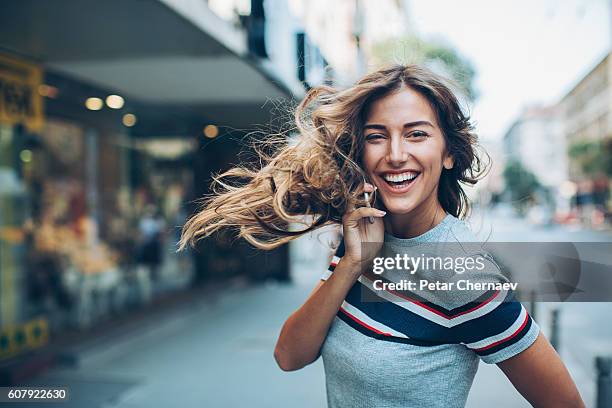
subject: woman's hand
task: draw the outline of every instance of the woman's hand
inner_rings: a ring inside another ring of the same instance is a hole
[[[373,259],[382,246],[384,238],[384,229],[383,216],[387,213],[374,208],[366,207],[362,207],[357,209],[351,208],[343,217],[343,236],[345,248],[344,260],[358,267],[352,270],[360,271],[363,264],[368,262]],[[373,185],[366,183],[364,185],[364,192],[373,193],[375,189]],[[370,223],[368,217],[372,217],[375,223]],[[369,243],[363,246],[362,243]]]
[[[351,208],[342,219],[343,224],[344,254],[337,264],[332,275],[327,280],[319,282],[306,302],[288,318],[282,328],[274,352],[274,356],[280,368],[286,371],[291,371],[299,369],[316,360],[320,354],[322,345],[326,337],[333,320],[347,295],[361,274],[365,262],[373,258],[382,245],[384,237],[383,211],[367,207],[357,209]],[[374,187],[366,183],[363,191],[370,193],[374,192]],[[370,245],[364,245],[365,251],[362,251],[362,243],[370,242]],[[368,217],[372,217],[375,223],[370,223]]]

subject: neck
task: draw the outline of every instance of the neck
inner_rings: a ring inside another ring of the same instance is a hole
[[[422,205],[405,214],[390,214],[385,219],[385,229],[392,235],[398,238],[412,238],[423,234],[438,225],[447,215],[436,197],[435,203],[431,203],[428,205]]]

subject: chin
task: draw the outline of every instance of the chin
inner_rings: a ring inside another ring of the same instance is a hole
[[[407,214],[415,210],[421,204],[425,201],[426,197],[423,190],[423,174],[420,174],[410,186],[404,188],[405,191],[398,191],[390,186],[385,180],[378,176],[375,177],[375,183],[378,188],[378,194],[380,202],[390,214]]]
[[[388,212],[393,215],[408,214],[418,207],[418,203],[399,203],[395,201],[399,201],[395,199],[388,203],[383,200],[383,204]]]
[[[436,193],[436,188],[434,188],[428,194],[427,184],[423,185],[428,179],[423,180],[420,175],[417,180],[418,184],[414,184],[408,191],[397,193],[390,191],[389,187],[385,185],[385,181],[378,179],[376,182],[378,189],[380,203],[384,206],[384,210],[393,215],[404,215],[412,213],[419,208],[428,205],[430,200]]]

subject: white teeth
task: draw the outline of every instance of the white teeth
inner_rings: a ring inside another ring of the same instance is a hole
[[[419,173],[413,172],[405,172],[407,173],[395,174],[384,174],[383,176],[385,180],[392,182],[402,182],[407,180],[411,180],[417,177]]]

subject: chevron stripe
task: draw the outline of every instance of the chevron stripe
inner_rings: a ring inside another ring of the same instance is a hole
[[[417,303],[406,299],[388,291],[375,290],[373,287],[373,282],[361,274],[358,280],[365,287],[378,296],[403,308],[411,312],[419,315],[435,323],[447,328],[450,328],[482,316],[492,311],[499,305],[499,301],[504,300],[509,291],[500,291],[488,302],[471,311],[454,317],[448,317],[443,315],[439,312],[419,302]]]
[[[408,291],[376,290],[373,286],[374,280],[379,279],[390,282],[380,276],[366,273],[360,276],[348,292],[336,316],[359,333],[379,340],[423,346],[432,346],[444,344],[463,344],[484,359],[494,361],[501,352],[527,336],[531,339],[539,328],[532,320],[523,306],[514,299],[513,291],[485,291],[474,300],[453,309],[447,309],[424,298],[418,294]],[[344,247],[342,242],[321,279],[329,279],[344,254]]]
[[[506,330],[498,334],[476,342],[464,344],[468,347],[472,349],[481,349],[506,338],[515,333],[521,326],[527,318],[527,312],[525,308],[521,304],[521,311],[519,315],[516,319],[514,323]]]
[[[434,303],[428,301],[416,293],[408,291],[395,291],[386,289],[387,291],[407,301],[411,301],[424,307],[431,310],[432,312],[437,313],[444,317],[451,318],[470,312],[493,300],[498,292],[499,291],[493,290],[487,291],[474,300],[463,305],[452,309],[447,309]],[[380,280],[386,283],[390,283],[392,282],[382,277],[368,273],[364,273],[365,278],[373,283],[376,280]]]
[[[366,327],[367,327],[380,334],[402,338],[409,338],[409,337],[377,321],[372,319],[366,314],[362,312],[357,308],[353,306],[345,300],[340,308],[344,310],[344,312],[350,316],[353,316],[355,320],[359,322]]]

